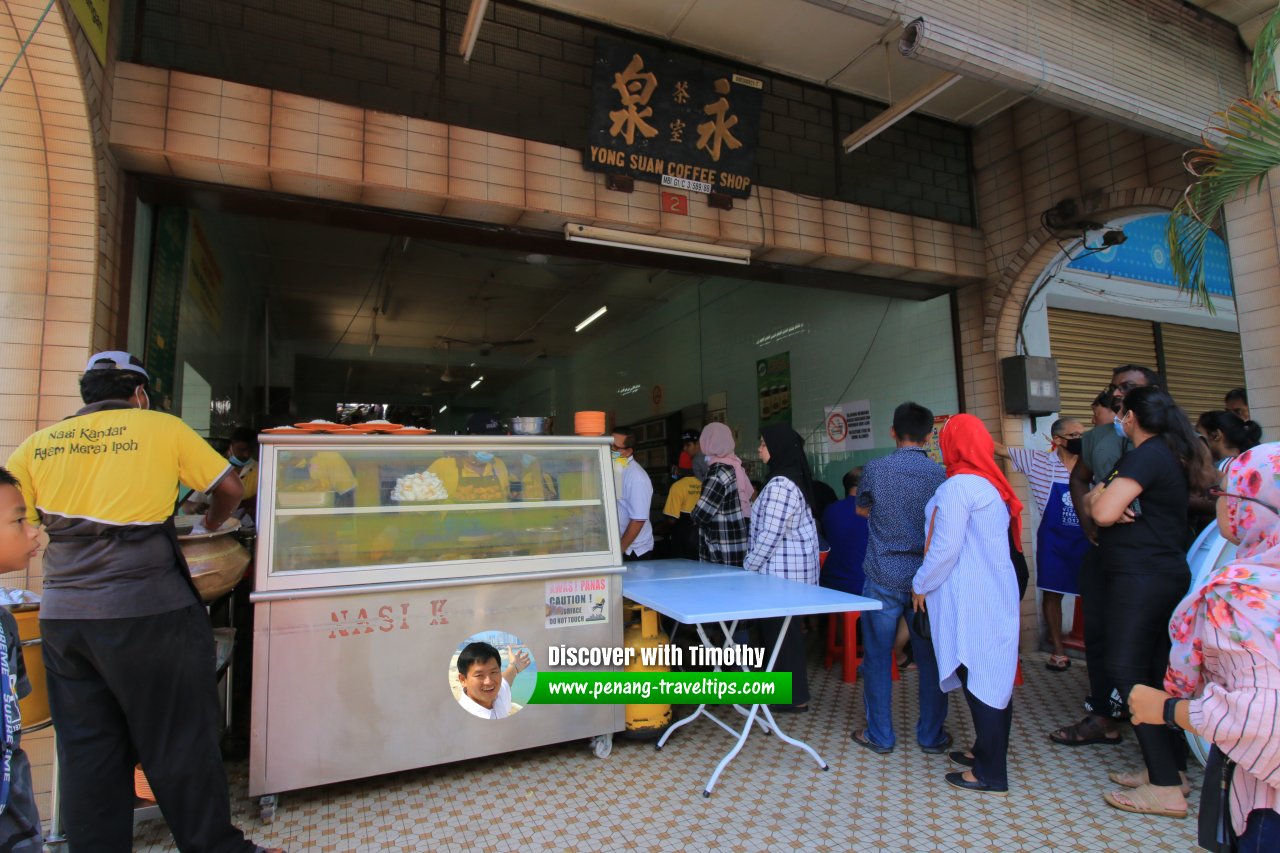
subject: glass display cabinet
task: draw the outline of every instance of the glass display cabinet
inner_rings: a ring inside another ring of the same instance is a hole
[[[624,728],[624,706],[522,705],[550,645],[615,646],[622,644],[621,563],[614,480],[607,437],[300,435],[261,436],[257,554],[252,597],[255,619],[250,794],[263,797],[266,815],[279,792],[585,737],[600,756],[608,753],[612,733]],[[504,669],[512,657],[527,653],[532,665],[509,686],[517,712],[504,719],[483,719],[464,707],[455,663],[461,648],[477,639],[499,648]]]

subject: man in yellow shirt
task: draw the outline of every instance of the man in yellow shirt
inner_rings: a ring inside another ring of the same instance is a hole
[[[79,384],[85,406],[72,417],[29,436],[14,452],[6,465],[19,481],[33,522],[42,524],[50,538],[44,561],[44,589],[40,617],[49,699],[58,740],[63,819],[72,852],[125,853],[133,848],[133,764],[141,762],[178,847],[184,851],[257,851],[231,823],[227,783],[219,749],[219,707],[213,672],[214,643],[208,617],[195,592],[171,522],[179,481],[211,496],[210,506],[196,530],[217,530],[241,500],[243,490],[227,461],[178,418],[149,410],[148,374],[135,357],[120,351],[93,355]]]
[[[699,559],[699,538],[697,529],[693,522],[691,513],[701,497],[702,481],[695,476],[690,468],[677,468],[680,477],[671,486],[664,507],[663,514],[670,520],[668,530],[669,553],[671,557],[695,560]],[[688,461],[692,465],[692,455]]]

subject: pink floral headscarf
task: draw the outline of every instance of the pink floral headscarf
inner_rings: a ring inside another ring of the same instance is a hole
[[[1221,497],[1227,504],[1227,519],[1231,538],[1241,539],[1235,557],[1183,600],[1172,617],[1169,628],[1173,644],[1165,680],[1166,691],[1186,698],[1198,694],[1202,683],[1202,639],[1207,625],[1230,634],[1231,639],[1280,667],[1280,516],[1252,501]],[[1235,459],[1226,470],[1226,492],[1257,498],[1280,508],[1280,442],[1256,446]]]

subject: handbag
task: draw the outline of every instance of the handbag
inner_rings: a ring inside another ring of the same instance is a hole
[[[913,610],[911,621],[911,630],[923,639],[931,641],[931,627],[928,612],[926,608],[918,610]],[[930,519],[929,527],[927,533],[924,554],[927,555],[930,545],[936,521],[937,507],[935,507]]]
[[[1205,764],[1204,781],[1198,815],[1198,845],[1214,853],[1230,853],[1238,848],[1238,840],[1230,817],[1230,787],[1236,763],[1225,756],[1215,744],[1211,749]]]

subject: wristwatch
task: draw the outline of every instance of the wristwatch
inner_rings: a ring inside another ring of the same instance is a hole
[[[1177,697],[1171,697],[1164,700],[1163,710],[1163,714],[1165,725],[1172,729],[1181,730],[1181,726],[1177,723],[1175,719],[1177,703],[1183,700]]]

